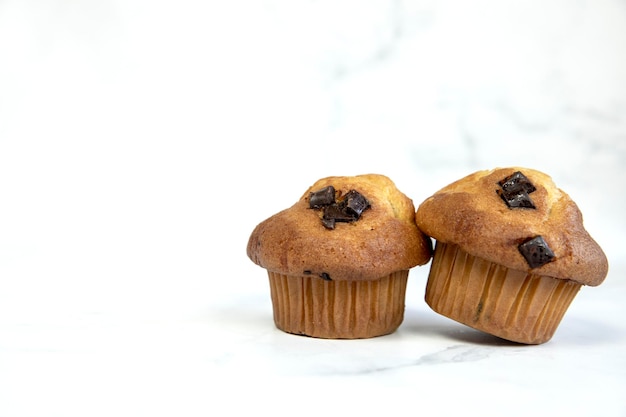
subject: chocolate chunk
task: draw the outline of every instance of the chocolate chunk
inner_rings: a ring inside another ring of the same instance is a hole
[[[309,198],[309,207],[315,209],[323,209],[322,222],[323,226],[328,229],[334,229],[336,222],[350,222],[358,220],[363,212],[370,207],[370,203],[365,197],[355,190],[350,190],[338,203],[335,198],[335,190],[333,186],[329,186],[314,192],[311,192]]]
[[[320,208],[324,206],[330,205],[335,203],[335,190],[333,186],[328,186],[320,190],[310,193],[309,202],[309,208]]]
[[[332,281],[332,280],[329,274],[325,272],[322,273],[318,275],[323,279],[327,281]]]
[[[341,205],[333,204],[334,205],[327,206],[323,208],[323,213],[322,222],[325,227],[329,229],[334,229],[336,222],[351,222],[357,220],[359,217],[349,211],[342,203]]]
[[[326,273],[327,272],[323,272],[317,275],[319,276],[319,277],[327,281],[332,281],[330,274]],[[304,275],[308,275],[307,276],[312,274],[312,271],[310,270],[304,270],[303,273]]]
[[[345,196],[344,200],[345,207],[345,211],[353,214],[357,219],[361,216],[362,212],[368,208],[370,204],[364,196],[354,190],[350,190]]]
[[[350,222],[355,220],[359,217],[347,210],[347,208],[342,205],[332,205],[324,207],[324,211],[323,218],[328,220],[332,219],[338,222]]]
[[[524,257],[531,268],[536,268],[541,266],[554,260],[555,256],[554,252],[549,247],[541,235],[526,241],[518,246],[519,250]]]
[[[515,172],[501,181],[499,183],[502,188],[503,192],[509,194],[513,194],[523,190],[527,193],[531,193],[535,191],[536,187],[529,181],[527,177],[523,175],[519,170]]]
[[[508,207],[513,208],[529,208],[534,209],[536,208],[532,200],[529,195],[525,191],[521,191],[516,194],[507,194],[503,191],[498,190],[498,193],[501,197],[506,203]]]
[[[336,223],[335,219],[331,218],[330,219],[322,218],[322,222],[323,226],[327,229],[333,230],[335,227],[335,223]]]
[[[536,208],[529,194],[535,191],[536,188],[519,170],[498,183],[502,189],[497,191],[500,196],[510,208],[529,208],[534,209]]]

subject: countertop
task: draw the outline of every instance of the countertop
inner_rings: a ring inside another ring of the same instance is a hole
[[[218,279],[203,292],[213,293],[203,307],[198,301],[193,309],[162,295],[163,308],[149,312],[139,293],[131,306],[108,310],[97,308],[64,312],[42,311],[38,317],[6,317],[7,307],[0,325],[2,377],[2,416],[157,415],[211,415],[219,409],[228,414],[255,411],[308,415],[345,413],[390,412],[406,413],[427,410],[430,415],[483,415],[498,411],[515,416],[565,413],[576,416],[593,416],[600,411],[605,416],[623,416],[626,410],[624,399],[626,359],[625,286],[612,278],[624,270],[613,270],[606,283],[596,288],[584,287],[573,302],[552,340],[542,345],[528,346],[508,342],[469,328],[434,313],[423,301],[424,278],[421,273],[410,275],[404,322],[394,334],[364,340],[326,340],[288,334],[274,328],[266,280],[261,270],[247,276],[228,275],[220,279],[239,281],[227,293]],[[154,296],[148,287],[143,297]]]

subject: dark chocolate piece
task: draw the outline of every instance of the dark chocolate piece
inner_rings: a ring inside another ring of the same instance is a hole
[[[511,208],[529,208],[534,209],[536,208],[532,200],[529,195],[525,191],[521,191],[516,194],[507,194],[501,190],[497,190],[502,199],[506,202],[507,206]]]
[[[352,213],[358,219],[364,210],[366,210],[370,205],[366,198],[355,190],[351,190],[345,195],[344,202],[346,211]]]
[[[352,222],[358,220],[363,212],[370,207],[370,203],[365,197],[355,190],[351,190],[337,202],[335,198],[336,193],[333,186],[329,186],[314,192],[311,192],[309,198],[309,207],[315,209],[323,209],[323,214],[321,220],[324,227],[331,230],[335,228],[336,222]]]
[[[501,190],[496,191],[510,208],[529,208],[534,209],[536,208],[529,194],[535,191],[536,187],[519,171],[516,172],[500,181]]]
[[[324,206],[330,205],[335,203],[335,190],[332,185],[324,188],[320,190],[310,193],[309,204],[310,208],[320,208]]]
[[[524,257],[531,268],[536,268],[553,261],[555,257],[554,252],[549,247],[542,236],[537,236],[526,241],[518,246],[519,250]]]
[[[325,272],[322,273],[318,275],[323,279],[327,281],[332,281],[332,280],[329,274]]]
[[[515,172],[501,181],[499,183],[505,193],[509,194],[513,193],[517,193],[522,190],[527,193],[531,193],[535,191],[536,187],[529,181],[527,177],[523,175],[519,170]]]
[[[330,219],[322,218],[322,222],[323,226],[327,229],[333,230],[335,227],[335,223],[336,223],[335,219],[331,218]]]
[[[355,220],[359,217],[348,211],[346,207],[342,207],[341,205],[331,205],[324,207],[324,211],[323,218],[328,220],[332,219],[338,222],[350,222]]]
[[[327,281],[332,281],[332,279],[328,273],[324,272],[318,274],[319,277]],[[311,275],[313,271],[309,270],[304,270],[303,273],[305,275]]]

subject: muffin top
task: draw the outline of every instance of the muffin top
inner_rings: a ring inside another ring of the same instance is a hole
[[[470,254],[514,269],[562,279],[570,279],[582,284],[596,286],[603,282],[608,272],[608,261],[600,246],[595,242],[584,228],[582,214],[577,206],[568,195],[557,187],[548,175],[533,169],[517,167],[511,167],[475,172],[443,188],[427,199],[417,208],[416,221],[421,230],[438,241],[455,244]]]
[[[419,231],[415,223],[415,208],[411,199],[398,190],[395,185],[388,177],[376,174],[353,176],[337,176],[320,179],[311,186],[293,206],[274,215],[257,225],[248,240],[247,255],[253,262],[269,271],[294,276],[313,275],[328,280],[374,280],[400,270],[405,270],[429,262],[432,252],[431,240]]]

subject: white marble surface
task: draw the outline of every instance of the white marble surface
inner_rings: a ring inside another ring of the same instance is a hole
[[[626,265],[624,261],[626,145],[626,6],[621,0],[579,1],[354,1],[260,2],[3,0],[0,9],[0,417],[53,416],[193,416],[255,412],[310,415],[371,412],[435,415],[517,415],[626,416],[626,365]],[[580,205],[588,229],[606,251],[611,268],[607,281],[598,288],[582,288],[551,342],[537,347],[508,344],[432,313],[423,300],[428,266],[411,271],[404,323],[395,334],[370,340],[330,341],[286,335],[273,327],[266,273],[248,261],[244,250],[251,229],[267,216],[292,204],[313,181],[324,176],[377,172],[389,175],[417,204],[446,183],[475,170],[508,165],[530,166],[549,173]]]

